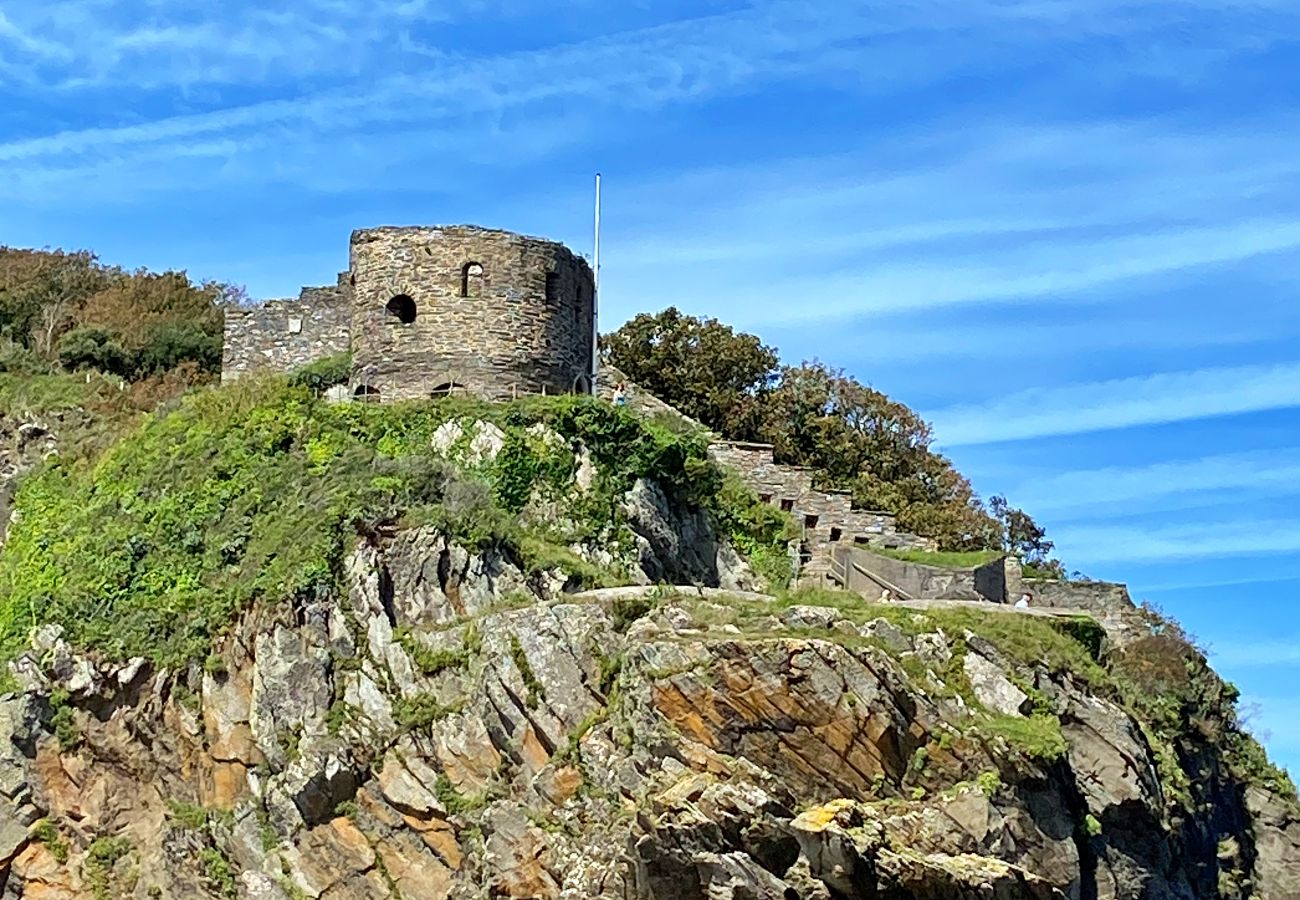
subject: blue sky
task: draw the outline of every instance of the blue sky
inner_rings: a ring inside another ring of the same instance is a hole
[[[0,243],[92,248],[111,263],[168,267],[247,285],[254,296],[287,296],[344,268],[350,228],[382,224],[473,222],[551,236],[589,251],[591,173],[606,175],[603,323],[612,327],[639,311],[674,305],[759,333],[791,360],[818,356],[925,412],[943,446],[984,495],[1001,492],[1039,517],[1071,568],[1119,581],[1176,616],[1211,649],[1218,668],[1240,686],[1274,757],[1300,772],[1300,305],[1299,6],[1286,0],[888,0],[692,0],[542,3],[537,0],[304,0],[293,4],[10,0],[0,11]]]

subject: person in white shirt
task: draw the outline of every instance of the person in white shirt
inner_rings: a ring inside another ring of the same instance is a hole
[[[1020,609],[1028,609],[1031,605],[1032,597],[1032,593],[1027,591],[1022,594],[1020,599],[1014,604],[1015,608]]]

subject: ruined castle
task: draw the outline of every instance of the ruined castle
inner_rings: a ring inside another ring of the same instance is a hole
[[[592,268],[560,243],[471,226],[387,227],[357,230],[351,235],[349,268],[333,286],[304,288],[297,300],[274,300],[255,307],[226,312],[222,381],[261,371],[288,372],[325,357],[351,352],[350,394],[372,401],[415,399],[464,392],[491,399],[505,399],[526,394],[591,392],[595,292]],[[791,514],[800,529],[798,568],[802,578],[820,580],[832,574],[836,550],[843,547],[931,548],[933,541],[897,530],[892,514],[854,509],[847,493],[816,489],[810,470],[775,463],[771,446],[717,442],[710,447],[716,460],[736,471],[763,500]],[[682,415],[632,384],[626,398],[644,413]],[[612,384],[597,386],[608,398]]]
[[[332,286],[304,288],[297,300],[274,300],[255,307],[226,312],[222,377],[224,382],[258,371],[286,372],[335,354],[352,352],[351,393],[374,400],[415,399],[461,391],[496,400],[524,394],[590,392],[595,300],[593,271],[585,261],[557,242],[471,226],[387,227],[357,230],[351,234],[349,267]]]

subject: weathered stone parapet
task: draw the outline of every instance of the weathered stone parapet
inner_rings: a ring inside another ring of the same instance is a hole
[[[1022,581],[1023,590],[1033,593],[1033,606],[1052,608],[1062,608],[1086,610],[1094,612],[1130,611],[1135,608],[1125,584],[1100,581],[1069,581],[1045,579],[1034,579],[1026,577]]]
[[[833,551],[845,576],[844,587],[872,597],[887,585],[901,593],[894,599],[939,599],[985,601],[1005,603],[1008,599],[1003,559],[999,558],[977,567],[956,568],[932,566],[898,559],[870,552],[859,547],[844,546]]]
[[[222,380],[227,383],[251,372],[288,372],[319,359],[348,351],[351,343],[351,311],[347,286],[303,288],[298,300],[275,300],[253,307],[226,309],[224,328]]]

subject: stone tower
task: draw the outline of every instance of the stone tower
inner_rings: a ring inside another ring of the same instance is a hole
[[[384,227],[353,231],[350,244],[351,330],[354,393],[371,395],[383,400],[425,398],[460,389],[485,397],[504,398],[517,394],[585,392],[591,367],[594,291],[592,271],[586,262],[559,243],[471,226],[445,227]]]

